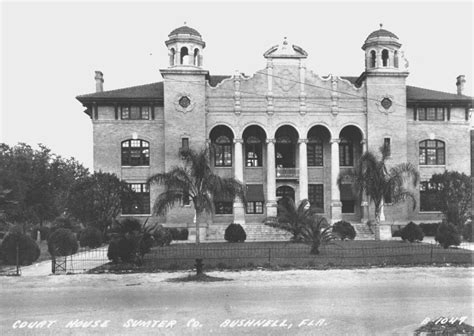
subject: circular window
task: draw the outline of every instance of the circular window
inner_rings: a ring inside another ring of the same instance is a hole
[[[182,96],[179,100],[179,104],[182,108],[186,108],[190,106],[191,102],[189,98],[186,96]]]
[[[383,98],[381,102],[381,104],[387,111],[392,105],[392,101],[388,98]]]

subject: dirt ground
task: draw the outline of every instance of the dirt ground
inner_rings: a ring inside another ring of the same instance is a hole
[[[300,270],[274,272],[268,271],[213,272],[207,273],[213,276],[231,279],[231,281],[205,283],[169,282],[165,280],[186,276],[186,272],[117,275],[113,274],[28,277],[1,277],[0,335],[189,335],[363,335],[410,334],[424,322],[442,317],[463,318],[463,322],[473,325],[472,268],[451,267],[435,268],[382,268],[351,270],[304,271]]]

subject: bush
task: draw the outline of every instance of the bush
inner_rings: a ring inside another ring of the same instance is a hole
[[[392,238],[393,237],[401,237],[401,229],[404,228],[400,225],[391,225]]]
[[[474,240],[472,228],[473,224],[474,223],[470,222],[466,224],[465,223],[463,230],[463,236],[464,240],[471,242],[473,242]]]
[[[38,238],[38,232],[40,232],[41,241],[48,240],[51,230],[49,227],[43,226],[34,226],[31,232],[31,238],[36,241]]]
[[[103,241],[103,237],[101,231],[94,227],[87,227],[84,229],[80,231],[79,238],[80,246],[85,247],[96,248],[101,246]]]
[[[424,234],[424,236],[428,236],[432,237],[436,236],[436,233],[440,223],[420,223],[419,226],[422,230]]]
[[[78,249],[78,243],[75,234],[71,230],[62,228],[57,228],[50,236],[48,242],[48,252],[53,256],[66,256],[71,255],[76,253]]]
[[[332,231],[334,233],[342,239],[340,240],[348,239],[352,240],[356,237],[356,232],[354,228],[349,222],[343,221],[339,221],[333,224]]]
[[[461,241],[461,237],[457,229],[454,225],[450,224],[443,223],[439,225],[436,236],[435,235],[435,240],[446,249],[447,248],[452,245],[456,246],[460,245]]]
[[[120,232],[125,234],[128,233],[132,233],[133,231],[140,232],[141,232],[142,228],[140,221],[134,218],[124,218],[119,224],[120,228],[119,229]]]
[[[134,239],[130,239],[129,237],[114,235],[111,240],[108,249],[108,254],[107,252],[108,259],[114,261],[112,262],[117,263],[120,261],[125,262],[129,262],[133,261],[135,257],[135,253],[137,249],[137,246]]]
[[[239,224],[232,223],[226,228],[225,232],[224,239],[229,242],[244,242],[246,239],[246,235],[245,231],[241,225]]]
[[[422,241],[424,236],[421,228],[413,222],[409,222],[400,232],[401,233],[401,237],[404,241],[408,240],[409,242]]]
[[[81,224],[72,219],[68,217],[57,217],[53,222],[53,223],[50,234],[57,230],[58,229],[67,229],[71,231],[75,234],[78,234],[82,229],[82,228]]]
[[[187,228],[180,229],[176,228],[171,228],[169,229],[172,237],[172,240],[188,240],[188,235],[189,233]]]
[[[17,243],[19,248],[19,265],[30,265],[39,258],[40,254],[40,250],[38,246],[34,240],[29,236],[19,232],[12,232],[7,235],[3,241],[0,246],[0,253],[2,257],[3,263],[11,265],[16,265],[17,251]]]
[[[171,230],[167,228],[163,227],[163,225],[159,224],[158,224],[154,230],[152,234],[154,240],[158,247],[159,246],[169,246],[172,240],[172,237]]]

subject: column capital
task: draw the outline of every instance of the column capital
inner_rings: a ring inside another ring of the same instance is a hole
[[[274,139],[268,139],[267,137],[266,141],[267,145],[269,143],[273,143],[273,144],[277,141]]]
[[[331,139],[330,142],[331,144],[336,143],[338,144],[342,141],[340,139]]]
[[[298,139],[298,143],[300,144],[303,143],[307,144],[308,143],[308,139]]]
[[[239,143],[242,144],[243,143],[243,139],[239,138],[234,138],[233,142],[235,143]]]

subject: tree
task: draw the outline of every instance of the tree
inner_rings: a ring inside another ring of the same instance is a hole
[[[405,187],[410,181],[414,188],[418,184],[419,174],[416,168],[410,163],[401,163],[390,168],[387,167],[386,162],[390,154],[390,150],[389,146],[384,144],[380,149],[381,155],[380,159],[373,153],[368,151],[363,154],[352,171],[346,175],[340,175],[338,179],[339,188],[346,176],[353,180],[353,190],[361,200],[364,193],[375,206],[375,219],[377,227],[380,223],[380,219],[383,208],[383,204],[384,198],[389,198],[394,205],[409,198],[413,200],[413,209],[416,209],[416,204],[415,195]]]
[[[71,189],[67,202],[67,213],[77,219],[89,226],[93,226],[105,233],[108,227],[113,224],[114,219],[120,214],[123,204],[133,201],[134,194],[126,182],[122,181],[114,174],[99,172],[95,172],[94,174],[83,178],[76,182]]]
[[[291,198],[283,197],[278,204],[278,214],[276,218],[267,220],[264,224],[284,230],[293,234],[292,241],[302,241],[311,243],[311,254],[319,254],[319,248],[321,243],[330,241],[337,237],[330,232],[331,227],[325,218],[317,214],[314,208],[310,207],[310,202],[306,199],[302,200],[297,207],[295,203]]]
[[[194,207],[195,214],[196,234],[196,244],[199,244],[200,240],[199,229],[202,216],[206,213],[210,214],[214,212],[214,204],[213,200],[216,195],[220,195],[226,197],[233,197],[238,196],[244,201],[244,189],[242,184],[234,178],[223,178],[213,173],[209,164],[209,150],[205,148],[199,151],[195,151],[191,149],[182,150],[179,154],[184,164],[183,166],[177,166],[173,168],[168,172],[156,174],[149,178],[148,182],[163,185],[166,189],[155,199],[153,210],[155,214],[162,215],[166,214],[170,209],[179,204],[186,198],[190,198]]]
[[[437,204],[437,208],[443,213],[447,222],[455,225],[461,233],[462,232],[463,226],[468,220],[470,216],[471,197],[472,197],[471,181],[470,177],[465,174],[454,171],[446,171],[442,174],[434,174],[431,178],[429,182],[431,185],[436,186],[436,196],[434,200]]]
[[[12,147],[5,144],[0,144],[0,190],[9,190],[8,194],[3,197],[0,206],[6,220],[11,221],[22,222],[24,232],[28,224],[37,223],[41,226],[44,221],[52,220],[64,212],[65,206],[64,201],[73,183],[82,176],[88,175],[88,170],[74,159],[64,159],[60,156],[52,153],[46,146],[40,144],[37,150],[24,143],[20,143]]]

